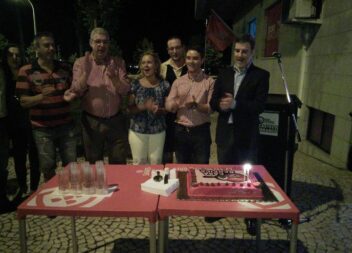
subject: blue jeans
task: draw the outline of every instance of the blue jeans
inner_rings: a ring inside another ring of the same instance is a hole
[[[68,124],[49,128],[35,128],[32,130],[34,139],[37,146],[40,168],[44,176],[45,181],[47,181],[55,175],[56,163],[56,149],[58,149],[62,161],[62,165],[65,166],[69,163],[76,161],[77,156],[76,151],[77,139],[77,135],[73,124]]]

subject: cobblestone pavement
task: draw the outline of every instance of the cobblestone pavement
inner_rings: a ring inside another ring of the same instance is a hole
[[[299,225],[298,240],[298,252],[321,253],[352,253],[351,233],[352,229],[352,172],[332,167],[297,151],[295,155],[292,189],[292,199],[301,211],[301,216],[309,220]],[[201,217],[172,217],[170,223],[168,252],[233,252],[248,253],[255,252],[255,238],[247,233],[242,219],[226,218],[212,224],[206,224]],[[94,218],[78,217],[77,222],[77,233],[79,245],[79,252],[148,252],[149,223],[141,218]],[[50,219],[45,216],[27,216],[28,251],[37,253],[48,252],[56,253],[72,252],[70,219],[66,217],[58,217],[54,219]],[[290,231],[282,227],[277,220],[265,220],[262,226],[263,252],[276,253],[288,252]],[[19,252],[19,244],[18,225],[15,213],[0,215],[0,253],[8,253]],[[13,166],[10,166],[10,177],[14,178]],[[215,162],[213,153],[212,161]]]

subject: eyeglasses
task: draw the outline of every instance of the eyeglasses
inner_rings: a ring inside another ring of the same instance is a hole
[[[101,40],[97,39],[99,40],[93,40],[93,43],[96,44],[103,44],[104,45],[109,44],[110,41],[108,40]]]

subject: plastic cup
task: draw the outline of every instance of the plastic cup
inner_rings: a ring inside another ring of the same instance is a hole
[[[70,187],[70,192],[73,194],[80,194],[81,192],[81,185],[80,172],[76,162],[71,162],[69,165],[69,169]]]
[[[59,193],[62,194],[67,194],[69,191],[69,173],[68,169],[60,167],[57,172],[58,178],[58,183]]]
[[[93,171],[93,168],[91,167],[89,163],[83,163],[82,166],[82,190],[83,194],[95,194],[95,182],[94,184],[95,179]]]
[[[97,194],[101,194],[103,195],[108,193],[107,188],[106,172],[105,167],[103,161],[97,161],[96,164],[96,192]]]

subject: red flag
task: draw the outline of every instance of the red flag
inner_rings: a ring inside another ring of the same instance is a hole
[[[207,25],[206,32],[206,36],[208,40],[213,46],[216,50],[220,51],[224,51],[227,47],[233,43],[235,39],[235,36],[233,32],[219,16],[212,9],[212,14],[211,14]]]

